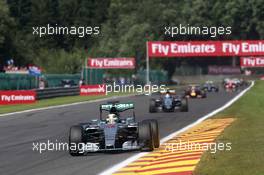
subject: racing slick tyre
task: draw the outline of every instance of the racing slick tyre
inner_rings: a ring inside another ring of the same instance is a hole
[[[213,88],[213,92],[218,92],[219,90],[219,88]]]
[[[83,137],[83,131],[82,127],[77,125],[78,126],[73,126],[70,128],[69,141],[69,153],[73,156],[78,156],[83,154],[79,152],[79,144],[82,143]],[[73,147],[77,149],[71,149],[71,146]],[[71,145],[76,145],[74,146]]]
[[[150,102],[149,107],[149,111],[150,113],[154,113],[157,112],[156,108],[156,104],[155,99],[151,99]]]
[[[202,92],[201,95],[202,98],[206,98],[207,97],[206,92]]]
[[[188,112],[188,102],[187,98],[183,99],[182,98],[181,105],[180,111],[183,112]]]
[[[202,90],[208,92],[208,88],[202,88]]]
[[[158,124],[157,120],[153,119],[150,119],[142,121],[145,122],[150,123],[152,135],[153,135],[154,146],[155,148],[159,148],[160,144],[160,137]]]
[[[154,142],[151,126],[149,122],[140,122],[138,128],[138,137],[139,145],[141,145],[141,151],[153,151],[154,149]]]

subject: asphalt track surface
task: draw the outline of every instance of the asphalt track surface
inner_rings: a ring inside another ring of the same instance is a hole
[[[32,174],[43,175],[73,175],[90,175],[97,174],[107,169],[133,155],[139,151],[116,153],[93,153],[86,156],[73,157],[69,155],[67,151],[46,151],[40,154],[39,152],[33,150],[33,142],[43,142],[47,143],[47,139],[54,142],[68,142],[68,135],[70,126],[82,122],[99,117],[99,104],[104,102],[96,102],[92,103],[84,104],[59,108],[26,113],[0,117],[0,175],[7,175],[23,174],[28,175]],[[207,99],[193,99],[189,100],[189,112],[163,113],[158,113],[152,114],[148,113],[148,106],[149,96],[138,96],[123,98],[119,101],[123,102],[130,101],[135,102],[136,116],[138,121],[146,119],[157,119],[159,124],[161,137],[162,138],[182,128],[195,121],[206,114],[222,106],[239,93],[237,92],[228,93],[221,91],[217,93],[208,93]]]

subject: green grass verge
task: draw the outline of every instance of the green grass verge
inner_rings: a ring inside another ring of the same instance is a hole
[[[241,98],[230,107],[224,111],[215,116],[215,118],[233,117],[237,119],[231,126],[227,128],[222,135],[216,139],[220,142],[232,142],[232,151],[218,151],[215,155],[207,152],[203,155],[201,160],[196,169],[194,174],[197,175],[263,175],[264,173],[264,104],[264,81],[257,81],[254,87]]]
[[[131,94],[133,93],[111,93],[107,95],[97,96],[75,96],[61,97],[49,99],[45,99],[37,101],[36,103],[30,104],[9,105],[4,105],[0,106],[0,114],[22,111],[32,109],[47,107],[52,106],[67,104],[71,104],[71,103],[88,101],[92,100],[99,99],[116,96],[119,96]]]

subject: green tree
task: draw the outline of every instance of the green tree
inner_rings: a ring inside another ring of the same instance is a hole
[[[9,8],[5,0],[0,0],[0,45],[2,49],[3,47],[3,43],[4,45],[7,38],[10,33],[9,34],[9,29],[11,28],[14,23],[14,21],[12,17],[11,19],[9,12]]]
[[[140,67],[145,67],[146,41],[157,40],[189,40],[255,39],[264,39],[264,11],[263,0],[218,0],[214,1],[206,0],[174,0],[105,0],[101,1],[91,0],[41,0],[37,1],[33,0],[8,0],[8,6],[4,0],[0,0],[0,45],[2,55],[9,57],[14,57],[16,62],[20,64],[27,64],[32,62],[46,66],[43,54],[56,59],[53,54],[68,62],[70,57],[77,51],[87,51],[86,55],[99,57],[132,56],[136,56]],[[88,36],[81,38],[75,36],[65,35],[40,37],[32,35],[32,26],[45,26],[48,24],[62,26],[101,26],[101,35],[94,37]],[[232,26],[232,34],[219,36],[212,38],[208,35],[178,35],[173,38],[165,34],[164,26],[179,26],[179,24],[193,26]],[[170,77],[173,74],[175,66],[180,62],[176,59],[171,59],[166,61],[161,60],[151,60],[151,67],[167,69]],[[50,66],[56,65],[56,60],[45,58],[50,62]],[[52,73],[55,69],[46,67],[47,71]],[[69,69],[65,67],[62,70],[68,71]]]

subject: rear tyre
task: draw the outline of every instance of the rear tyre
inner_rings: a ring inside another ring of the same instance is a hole
[[[154,141],[152,133],[151,126],[149,122],[140,122],[138,128],[138,137],[139,145],[141,145],[141,151],[153,151],[154,149]]]
[[[154,113],[157,112],[156,108],[156,104],[155,99],[151,99],[150,102],[149,107],[149,111],[150,113]]]
[[[201,94],[202,98],[206,98],[206,92],[202,92]]]
[[[78,156],[83,154],[81,152],[80,154],[79,148],[79,144],[83,142],[83,130],[81,126],[73,126],[70,128],[69,141],[69,153],[73,156]],[[70,149],[72,148],[77,148],[75,149]],[[76,146],[73,146],[74,145]]]
[[[188,101],[185,97],[183,100],[182,98],[181,105],[181,109],[180,107],[181,112],[188,112]]]
[[[152,135],[153,136],[154,146],[155,148],[159,148],[160,144],[160,140],[159,129],[157,120],[151,119],[147,119],[149,120],[145,120],[142,122],[150,123]]]
[[[219,87],[215,88],[215,92],[219,92],[219,88],[217,88]]]

